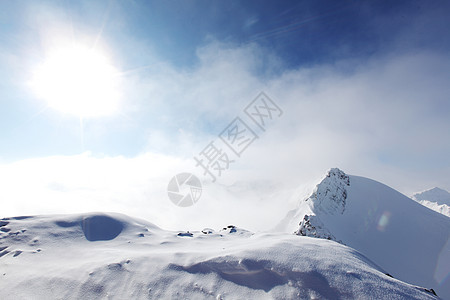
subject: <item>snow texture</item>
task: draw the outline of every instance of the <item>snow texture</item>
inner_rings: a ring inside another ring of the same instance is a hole
[[[4,229],[0,235],[0,299],[259,299],[436,299],[431,290],[402,282],[385,274],[386,272],[354,249],[332,241],[286,234],[264,233],[253,233],[232,225],[216,232],[208,228],[202,231],[165,231],[150,223],[117,214],[94,213],[83,215],[65,215],[18,217],[2,219],[0,225]]]

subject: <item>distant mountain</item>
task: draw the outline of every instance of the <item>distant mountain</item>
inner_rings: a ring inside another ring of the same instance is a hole
[[[416,193],[412,196],[413,199],[417,201],[423,200],[427,200],[433,202],[435,202],[440,205],[444,204],[450,206],[450,193],[447,191],[436,187],[422,192]]]
[[[436,187],[431,189],[421,192],[414,194],[411,198],[421,204],[429,208],[447,216],[450,217],[450,193],[447,191]]]
[[[0,219],[0,299],[219,299],[437,299],[432,290],[405,283],[391,277],[381,268],[353,249],[332,241],[285,234],[259,233],[255,234],[231,225],[217,232],[211,229],[206,229],[200,232],[175,232],[163,230],[148,222],[117,214],[94,213],[96,214],[17,217]]]
[[[424,207],[406,196],[383,184],[367,178],[348,175],[338,169],[331,169],[317,186],[311,196],[301,201],[296,209],[290,211],[277,228],[294,231],[299,235],[335,240],[358,250],[395,277],[410,283],[434,288],[440,296],[446,299],[450,299],[450,282],[449,278],[450,266],[450,218]]]

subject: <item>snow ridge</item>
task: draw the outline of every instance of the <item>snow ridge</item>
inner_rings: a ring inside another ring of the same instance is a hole
[[[338,214],[343,214],[345,210],[347,195],[347,187],[350,186],[350,177],[338,168],[332,168],[327,173],[325,177],[316,187],[310,197],[304,201],[311,205],[312,211],[315,211],[319,213],[323,212],[331,215]],[[305,214],[302,220],[299,224],[299,229],[294,233],[298,235],[319,238],[342,242],[337,240],[326,227],[320,219],[315,213],[310,214]]]

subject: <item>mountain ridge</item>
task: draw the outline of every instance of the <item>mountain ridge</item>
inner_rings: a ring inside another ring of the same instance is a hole
[[[450,193],[447,191],[437,187],[413,194],[411,197],[412,199],[426,207],[444,215],[450,218]]]
[[[450,268],[450,259],[449,255],[450,219],[423,206],[397,191],[379,182],[359,176],[347,175],[341,170],[335,168],[329,170],[327,174],[317,186],[310,197],[299,202],[298,207],[287,214],[278,227],[297,234],[335,240],[356,249],[371,259],[397,278],[412,283],[433,287],[443,298],[450,298],[450,286],[447,272]],[[343,210],[330,209],[343,206]]]

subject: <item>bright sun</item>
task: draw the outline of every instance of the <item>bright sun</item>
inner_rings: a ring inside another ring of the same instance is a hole
[[[101,53],[79,45],[77,46],[72,45],[58,48],[51,52],[40,66],[39,65],[35,71],[32,82],[32,86],[38,97],[47,101],[49,107],[53,108],[61,112],[76,115],[82,117],[98,117],[112,114],[117,110],[119,102],[119,79],[117,70],[111,65],[106,56]]]

